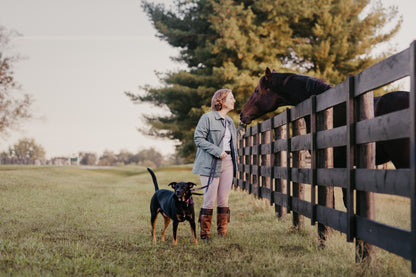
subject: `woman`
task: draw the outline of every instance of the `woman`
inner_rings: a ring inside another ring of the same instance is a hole
[[[212,111],[202,115],[197,125],[194,136],[194,140],[197,147],[196,157],[193,168],[193,173],[200,175],[201,183],[204,188],[204,202],[200,212],[201,241],[208,241],[210,237],[210,229],[215,201],[217,201],[217,233],[221,236],[226,236],[230,212],[228,204],[228,200],[237,166],[236,161],[237,148],[236,145],[236,128],[234,122],[226,113],[234,109],[235,100],[231,90],[227,89],[221,89],[216,91],[212,99],[211,104]]]

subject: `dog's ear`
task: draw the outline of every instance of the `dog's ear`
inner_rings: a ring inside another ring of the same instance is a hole
[[[196,186],[196,184],[191,182],[186,183],[188,184],[189,188],[191,188],[195,186]]]
[[[167,185],[170,186],[174,189],[177,183],[178,182],[172,182],[169,184]]]

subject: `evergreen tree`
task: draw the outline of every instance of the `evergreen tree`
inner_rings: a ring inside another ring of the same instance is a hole
[[[382,57],[371,57],[371,50],[378,44],[389,40],[400,28],[401,20],[397,18],[397,9],[393,8],[385,9],[379,2],[363,17],[363,11],[369,4],[369,0],[265,0],[261,1],[205,0],[175,0],[176,10],[170,10],[161,5],[143,1],[142,5],[158,33],[159,38],[180,49],[180,55],[174,59],[187,65],[187,69],[168,73],[158,76],[164,85],[161,89],[148,86],[143,88],[145,94],[126,93],[132,101],[149,102],[157,106],[168,107],[170,116],[144,116],[150,128],[147,134],[179,140],[181,144],[177,150],[182,157],[193,160],[195,149],[193,138],[194,129],[200,116],[209,110],[212,95],[219,88],[232,88],[237,101],[235,113],[231,115],[237,123],[240,109],[254,89],[259,78],[267,66],[280,71],[294,71],[323,78],[330,83],[336,84],[344,80],[348,74],[354,74],[377,62]],[[389,31],[382,31],[391,21],[395,26]]]

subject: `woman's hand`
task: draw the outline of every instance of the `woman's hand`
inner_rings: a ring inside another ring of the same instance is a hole
[[[228,154],[224,151],[223,151],[220,156],[220,159],[222,159],[228,156]]]

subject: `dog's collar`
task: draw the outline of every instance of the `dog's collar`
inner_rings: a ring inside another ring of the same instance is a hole
[[[192,196],[188,198],[185,202],[187,205],[187,206],[195,204],[193,202]]]

